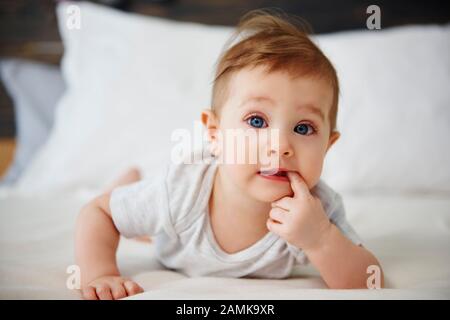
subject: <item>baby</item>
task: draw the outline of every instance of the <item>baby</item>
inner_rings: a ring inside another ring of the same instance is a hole
[[[289,277],[295,265],[312,262],[329,288],[367,288],[368,266],[380,266],[376,258],[363,246],[361,241],[346,219],[342,198],[320,179],[324,159],[327,152],[339,137],[336,127],[339,87],[335,69],[327,58],[299,27],[286,18],[263,11],[256,11],[245,16],[239,24],[234,39],[240,39],[222,54],[218,62],[213,88],[211,109],[203,111],[201,118],[208,136],[210,149],[210,161],[194,164],[168,164],[154,177],[133,182],[139,178],[137,174],[125,184],[101,195],[83,207],[77,220],[76,239],[76,260],[81,269],[81,292],[85,299],[118,299],[144,291],[136,282],[121,276],[115,260],[120,235],[129,238],[151,236],[160,262],[168,268],[193,276],[246,277],[280,279]],[[270,130],[277,130],[277,141],[261,138],[257,143],[257,151],[274,160],[275,166],[264,166],[258,161],[251,163],[226,163],[220,160],[228,152],[223,143],[224,132],[238,129],[253,129],[259,135]]]

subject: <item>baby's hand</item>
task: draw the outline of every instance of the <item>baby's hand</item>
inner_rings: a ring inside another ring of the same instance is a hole
[[[93,300],[113,300],[120,299],[125,297],[134,295],[140,293],[144,291],[138,284],[131,280],[118,276],[104,276],[92,281],[86,286],[82,290],[82,295],[84,299]]]
[[[288,172],[288,175],[294,195],[293,197],[285,197],[272,203],[272,208],[270,212],[270,217],[267,222],[267,226],[269,230],[277,234],[289,243],[301,249],[307,249],[318,245],[330,228],[331,223],[327,216],[319,199],[311,194],[307,185],[298,173]]]

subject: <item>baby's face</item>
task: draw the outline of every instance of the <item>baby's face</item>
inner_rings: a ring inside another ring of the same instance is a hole
[[[267,163],[263,165],[260,161],[242,164],[223,164],[221,168],[236,189],[260,201],[271,202],[293,193],[287,177],[277,177],[264,175],[264,171],[270,167],[271,171],[281,168],[299,173],[310,189],[316,185],[319,180],[321,174],[324,158],[328,149],[340,135],[336,132],[330,135],[329,113],[332,104],[333,92],[331,87],[326,81],[309,77],[302,77],[294,79],[286,72],[278,72],[266,73],[264,66],[251,69],[247,68],[241,70],[232,76],[229,83],[228,97],[222,108],[217,126],[224,137],[226,129],[254,129],[261,137],[256,144],[259,153],[272,157],[271,165]],[[271,129],[278,129],[278,143],[267,138]],[[225,153],[227,148],[222,148],[219,152]]]

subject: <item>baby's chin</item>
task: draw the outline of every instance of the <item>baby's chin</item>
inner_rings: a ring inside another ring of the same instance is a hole
[[[257,200],[263,202],[271,203],[280,199],[287,196],[292,197],[293,193],[290,187],[275,187],[271,188],[253,188],[251,191],[251,196]]]

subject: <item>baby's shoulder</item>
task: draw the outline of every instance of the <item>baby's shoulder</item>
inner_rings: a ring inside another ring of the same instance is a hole
[[[213,183],[216,169],[217,167],[215,161],[208,159],[203,159],[202,161],[175,163],[169,165],[166,180],[166,184],[169,208],[173,224],[176,225],[181,219],[184,223],[189,216],[197,215],[204,212],[207,206]]]
[[[325,211],[329,215],[338,207],[342,205],[342,199],[341,195],[334,190],[324,181],[321,178],[318,183],[311,189],[311,193],[320,199]]]

